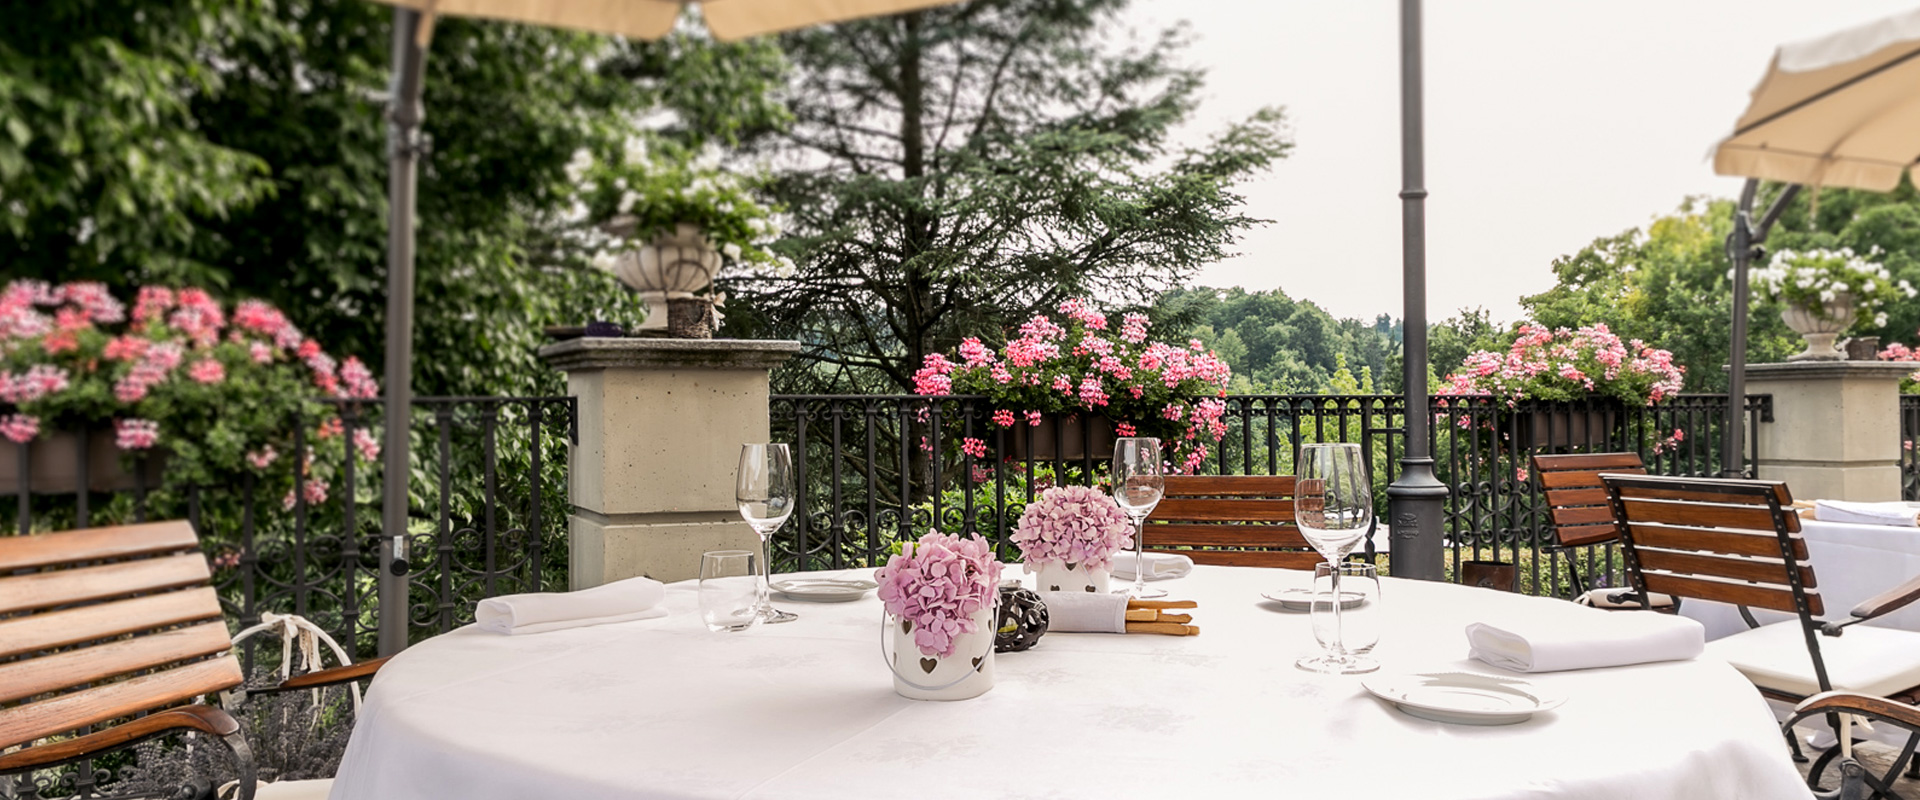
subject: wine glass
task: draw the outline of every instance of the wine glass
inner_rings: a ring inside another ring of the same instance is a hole
[[[736,482],[736,499],[741,515],[760,537],[760,577],[754,611],[763,623],[785,623],[798,618],[794,613],[774,609],[770,602],[770,537],[792,514],[795,504],[795,484],[793,468],[787,444],[743,444]]]
[[[1116,502],[1134,526],[1135,578],[1132,587],[1114,591],[1135,598],[1154,598],[1167,596],[1165,590],[1147,587],[1145,581],[1148,566],[1144,558],[1144,520],[1161,500],[1164,493],[1165,484],[1159,439],[1151,437],[1130,437],[1117,439],[1112,465],[1112,477]]]
[[[1332,630],[1322,655],[1303,657],[1295,663],[1303,670],[1339,674],[1367,673],[1379,669],[1378,661],[1345,648],[1341,627],[1341,574],[1338,566],[1367,533],[1374,509],[1369,473],[1358,444],[1331,443],[1305,445],[1298,460],[1295,492],[1296,522],[1303,537],[1329,562],[1332,598]]]

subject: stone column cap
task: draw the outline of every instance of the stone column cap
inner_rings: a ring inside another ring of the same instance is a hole
[[[1920,365],[1908,362],[1874,361],[1805,361],[1797,362],[1752,364],[1747,366],[1746,373],[1749,379],[1786,380],[1819,379],[1874,379],[1897,380],[1919,369]]]
[[[582,337],[544,345],[537,354],[552,367],[567,372],[601,370],[612,368],[682,368],[729,370],[773,369],[800,351],[800,342],[788,340],[757,340]]]

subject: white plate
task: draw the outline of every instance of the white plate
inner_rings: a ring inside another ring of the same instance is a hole
[[[1279,604],[1287,610],[1307,612],[1311,611],[1315,595],[1312,590],[1296,588],[1263,592],[1262,597]],[[1357,592],[1342,592],[1343,598],[1341,606],[1342,610],[1351,609],[1357,607],[1365,602],[1365,594]]]
[[[1534,713],[1558,707],[1566,701],[1565,695],[1520,679],[1465,672],[1432,672],[1408,674],[1378,674],[1362,680],[1363,686],[1374,695],[1392,703],[1409,715],[1441,722],[1475,725],[1504,725],[1525,721]]]
[[[870,580],[854,579],[798,578],[772,582],[770,588],[791,599],[821,602],[846,602],[860,599],[867,592],[876,588],[878,584]]]

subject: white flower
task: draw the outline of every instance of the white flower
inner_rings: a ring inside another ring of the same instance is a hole
[[[647,148],[644,140],[637,137],[626,139],[623,145],[623,159],[625,164],[632,165],[641,164],[647,160]]]
[[[606,251],[599,251],[594,253],[591,259],[591,265],[596,269],[607,272],[612,272],[617,264],[617,258],[613,253]]]
[[[789,258],[785,256],[780,256],[777,260],[778,264],[775,270],[776,275],[782,278],[790,278],[796,273],[797,269],[795,263]]]
[[[630,212],[637,201],[638,197],[635,193],[628,191],[623,194],[617,206],[618,213],[624,214]]]
[[[741,258],[742,250],[738,243],[729,242],[723,246],[722,251],[727,258],[737,261]]]
[[[1819,296],[1823,302],[1831,302],[1835,300],[1836,296],[1836,292],[1830,288],[1821,290]]]
[[[1878,312],[1874,318],[1874,325],[1877,327],[1886,327],[1888,320],[1888,315],[1884,312]]]
[[[593,160],[591,155],[586,149],[579,149],[574,152],[565,169],[568,182],[576,184],[581,181],[586,171],[592,164]]]

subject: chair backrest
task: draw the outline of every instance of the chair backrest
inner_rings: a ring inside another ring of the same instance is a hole
[[[1146,550],[1157,552],[1177,552],[1201,564],[1309,569],[1324,560],[1300,534],[1295,521],[1294,476],[1170,476],[1166,478],[1164,499],[1156,506],[1143,530]],[[1172,551],[1171,547],[1190,547],[1195,549]]]
[[[1611,475],[1602,477],[1620,527],[1629,574],[1639,590],[1799,614],[1809,627],[1824,610],[1788,489],[1784,483],[1770,481]]]
[[[0,749],[74,731],[84,727],[177,704],[240,684],[243,678],[197,538],[189,522],[177,521],[0,538]]]
[[[1556,540],[1562,548],[1594,545],[1616,540],[1619,534],[1609,503],[1607,491],[1599,478],[1600,473],[1645,474],[1644,466],[1638,453],[1624,452],[1562,455],[1533,455],[1532,470],[1534,479],[1542,489],[1550,509]]]

